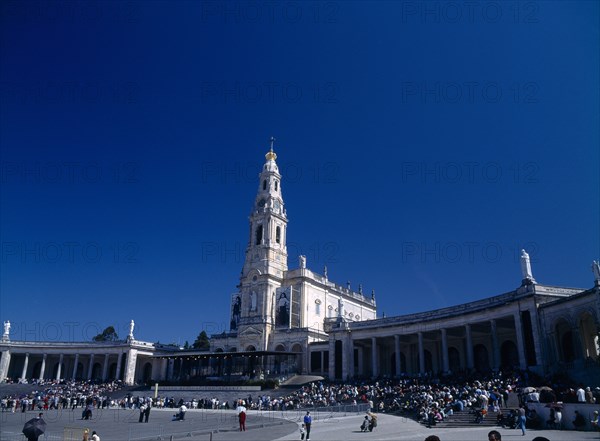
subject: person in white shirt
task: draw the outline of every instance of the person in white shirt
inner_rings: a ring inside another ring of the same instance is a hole
[[[578,402],[583,403],[587,402],[586,401],[585,396],[585,390],[584,390],[582,385],[580,385],[580,386],[576,392]]]
[[[236,409],[238,415],[240,431],[245,431],[246,429],[245,423],[246,421],[246,408],[244,405],[244,401],[240,400]]]
[[[185,413],[187,412],[187,407],[183,404],[179,409],[179,413],[177,414],[177,418],[179,421],[183,421],[185,417]]]

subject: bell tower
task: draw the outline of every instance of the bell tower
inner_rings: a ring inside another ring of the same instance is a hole
[[[287,216],[284,206],[281,184],[281,176],[276,162],[277,156],[273,149],[275,139],[271,138],[270,149],[265,156],[266,160],[259,175],[258,189],[249,218],[249,237],[237,296],[239,319],[236,325],[240,346],[237,350],[268,350],[269,335],[275,323],[274,311],[275,292],[282,284],[284,274],[287,269],[287,250],[286,246],[287,230]]]
[[[247,277],[254,268],[264,274],[268,274],[279,278],[283,278],[283,272],[287,270],[287,256],[286,241],[287,217],[284,207],[281,185],[281,177],[276,161],[277,156],[273,150],[274,138],[271,138],[271,147],[269,152],[265,155],[266,161],[259,176],[259,184],[252,211],[249,218],[250,224],[250,235],[245,257],[245,261],[242,273],[242,278]]]

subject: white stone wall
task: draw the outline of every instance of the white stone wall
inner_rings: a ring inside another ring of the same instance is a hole
[[[288,286],[300,287],[302,301],[301,310],[301,327],[318,329],[323,330],[323,319],[337,317],[339,312],[339,299],[343,300],[343,317],[350,322],[359,321],[376,319],[376,304],[371,300],[370,296],[366,297],[328,281],[326,278],[307,269],[300,268],[287,273],[283,285]]]
[[[315,323],[319,323],[322,330],[322,324],[324,319],[330,317],[336,318],[339,313],[339,299],[343,298],[343,317],[349,321],[359,321],[368,320],[376,318],[376,313],[375,308],[358,301],[339,291],[326,288],[306,281],[303,285],[305,303],[304,310],[303,327],[316,327]]]

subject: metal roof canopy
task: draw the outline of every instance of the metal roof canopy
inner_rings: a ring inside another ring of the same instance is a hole
[[[283,355],[287,356],[294,355],[299,355],[303,354],[299,352],[279,351],[249,351],[227,352],[213,352],[195,351],[193,352],[189,352],[165,355],[157,355],[156,358],[166,359],[185,358],[216,358],[241,357],[256,357],[260,356]]]

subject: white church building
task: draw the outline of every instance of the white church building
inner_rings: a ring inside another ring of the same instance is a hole
[[[289,269],[286,244],[288,220],[282,192],[282,180],[272,143],[258,179],[258,188],[249,220],[249,238],[239,284],[231,299],[230,331],[210,337],[210,352],[184,349],[134,339],[132,323],[128,339],[118,342],[34,342],[10,340],[10,323],[5,322],[0,348],[0,379],[117,379],[129,384],[157,381],[200,381],[205,377],[249,378],[297,374],[315,374],[338,380],[466,371],[485,371],[509,368],[529,369],[540,374],[562,373],[580,381],[600,386],[600,350],[597,342],[600,329],[600,265],[593,261],[593,285],[587,289],[545,285],[535,280],[527,253],[521,254],[521,277],[516,278],[514,290],[460,305],[408,315],[378,318],[374,292],[366,295],[359,285],[358,292],[329,280],[326,267],[321,273],[308,269],[305,256],[288,256],[298,260],[298,268]]]
[[[376,302],[373,294],[365,296],[360,286],[358,292],[352,291],[349,286],[344,287],[329,280],[326,267],[321,275],[308,269],[305,256],[298,256],[299,264],[297,269],[289,270],[286,242],[288,221],[282,192],[281,177],[276,161],[277,156],[272,149],[266,154],[266,161],[259,176],[258,188],[250,218],[249,239],[245,254],[245,260],[237,292],[232,296],[230,332],[222,336],[213,336],[210,347],[214,351],[263,351],[290,352],[306,355],[308,346],[315,343],[328,341],[328,336],[324,329],[324,322],[341,316],[350,323],[376,319]],[[307,371],[307,363],[302,363],[304,357],[299,361],[303,371]]]

